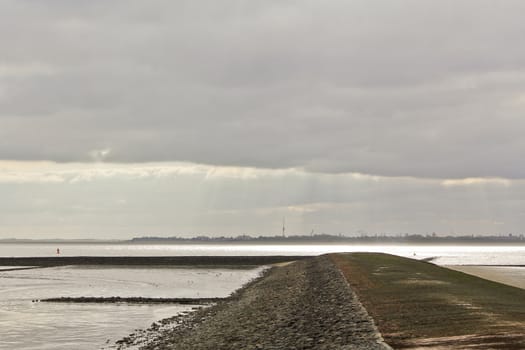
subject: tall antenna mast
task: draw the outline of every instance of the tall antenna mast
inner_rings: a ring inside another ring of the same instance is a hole
[[[285,237],[285,217],[283,217],[283,221],[282,232],[282,237]]]

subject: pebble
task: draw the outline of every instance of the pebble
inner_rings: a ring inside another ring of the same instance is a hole
[[[173,328],[153,330],[153,336],[147,336],[148,342],[139,348],[144,350],[163,349],[193,350],[270,349],[317,349],[321,350],[336,349],[386,350],[391,348],[384,343],[373,322],[340,272],[325,255],[296,261],[292,264],[271,269],[261,278],[256,280],[237,292],[230,298],[210,307],[200,309],[192,313],[171,318],[169,322],[179,325]],[[126,344],[119,342],[119,349],[125,349]],[[135,341],[128,338],[131,344]]]

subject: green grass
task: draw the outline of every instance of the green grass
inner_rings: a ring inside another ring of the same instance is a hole
[[[404,348],[428,346],[429,348],[443,346],[458,349],[464,347],[486,349],[518,349],[525,348],[525,290],[508,286],[420,261],[385,254],[367,253],[353,253],[349,254],[334,254],[330,257],[342,271],[362,302],[376,322],[386,341],[395,348]]]

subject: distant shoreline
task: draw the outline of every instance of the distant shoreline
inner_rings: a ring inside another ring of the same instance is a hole
[[[200,237],[188,238],[166,237],[142,237],[129,240],[113,240],[57,239],[43,240],[21,239],[0,239],[0,244],[60,244],[67,245],[77,244],[81,245],[85,244],[132,245],[227,245],[316,245],[320,244],[327,245],[424,245],[446,246],[450,245],[503,246],[525,246],[525,239],[521,236],[457,236],[440,237],[413,235],[402,237],[380,236],[346,237],[323,235],[315,236],[304,236],[268,237],[264,236],[256,237],[245,236],[239,237]]]

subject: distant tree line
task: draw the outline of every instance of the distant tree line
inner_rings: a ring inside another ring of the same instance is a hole
[[[214,237],[203,235],[188,238],[175,236],[169,237],[161,237],[149,236],[132,238],[129,242],[135,243],[154,242],[192,242],[196,243],[209,242],[225,243],[236,242],[251,242],[256,243],[279,242],[283,243],[290,242],[330,242],[353,243],[381,243],[385,244],[392,243],[485,243],[523,243],[525,240],[523,234],[493,235],[488,236],[482,235],[440,236],[434,234],[428,235],[414,234],[392,235],[381,234],[373,235],[348,236],[325,234],[313,234],[311,235],[294,235],[284,236],[280,235],[270,236],[254,236],[246,235]]]

